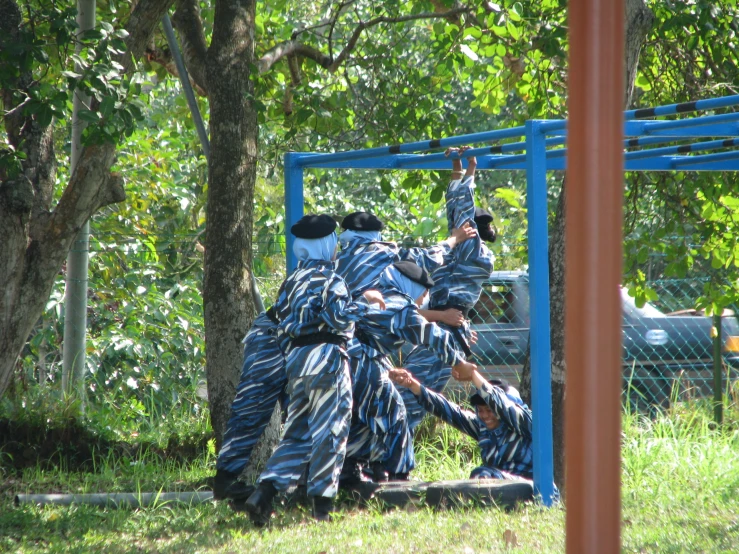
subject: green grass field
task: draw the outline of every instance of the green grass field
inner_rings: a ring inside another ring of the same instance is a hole
[[[306,509],[298,506],[280,510],[266,531],[253,528],[245,514],[235,513],[224,503],[210,502],[196,506],[164,505],[139,510],[98,508],[90,506],[13,507],[14,494],[62,492],[76,493],[205,489],[205,479],[214,473],[214,456],[212,451],[188,462],[162,463],[158,457],[140,451],[135,459],[112,457],[88,474],[66,470],[25,469],[21,475],[4,469],[0,500],[0,552],[294,552],[303,554],[323,552],[487,552],[502,551],[543,553],[564,551],[565,507],[548,509],[528,504],[508,513],[495,508],[475,508],[441,511],[415,508],[385,511],[378,504],[365,509],[345,505],[331,524],[313,524]],[[727,413],[727,425],[716,430],[706,406],[681,406],[653,420],[625,414],[623,426],[623,516],[622,539],[624,552],[739,552],[739,427],[736,407]],[[445,425],[427,426],[417,449],[419,467],[415,475],[422,480],[465,478],[477,461],[473,443]]]

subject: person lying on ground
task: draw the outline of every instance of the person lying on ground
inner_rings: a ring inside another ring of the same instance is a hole
[[[478,390],[468,399],[476,411],[466,410],[442,395],[425,388],[407,369],[394,369],[389,372],[391,380],[398,385],[407,388],[415,395],[426,410],[476,440],[480,448],[483,465],[474,469],[469,478],[515,479],[521,477],[528,479],[533,478],[532,416],[530,409],[522,402],[517,390],[504,381],[487,382],[476,369],[458,368],[455,377],[462,381],[472,381]]]

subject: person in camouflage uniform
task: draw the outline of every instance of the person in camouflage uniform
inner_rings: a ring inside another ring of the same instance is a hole
[[[488,382],[476,371],[460,371],[460,380],[471,380],[478,390],[470,397],[470,402],[476,411],[465,410],[455,403],[423,386],[411,373],[403,369],[395,369],[390,372],[391,380],[413,393],[425,410],[466,434],[478,442],[483,464],[472,471],[469,478],[495,478],[500,479],[533,478],[532,413],[520,398],[518,391],[503,381]]]
[[[378,288],[385,302],[385,309],[370,312],[358,322],[355,336],[362,344],[363,356],[355,367],[355,391],[361,396],[369,391],[387,390],[387,394],[378,396],[389,399],[385,410],[378,410],[370,403],[359,403],[358,410],[368,408],[368,413],[359,415],[351,430],[348,451],[355,457],[369,456],[370,461],[380,461],[392,478],[405,478],[415,465],[412,441],[408,431],[402,400],[388,377],[392,365],[388,358],[406,342],[416,345],[424,345],[433,351],[450,366],[467,368],[476,366],[467,362],[450,333],[436,324],[425,319],[419,312],[418,306],[433,283],[425,269],[409,261],[395,263],[384,270],[378,282]],[[362,424],[370,426],[377,437],[372,438],[361,428]],[[377,479],[377,467],[373,467],[373,476]],[[374,428],[385,430],[384,435]]]
[[[337,241],[335,220],[326,215],[304,217],[290,229],[295,237],[294,251],[299,261],[297,268],[286,280],[275,306],[278,328],[278,340],[285,355],[289,401],[287,419],[280,442],[259,478],[257,489],[246,501],[245,507],[254,523],[261,526],[269,520],[275,495],[295,485],[307,466],[307,494],[312,499],[314,519],[329,521],[345,452],[351,412],[352,398],[346,343],[352,338],[355,322],[369,311],[368,301],[381,304],[383,298],[375,291],[366,291],[362,300],[353,301],[345,282],[332,270]]]
[[[241,482],[238,478],[248,463],[253,449],[269,422],[277,402],[284,406],[286,399],[285,389],[287,381],[285,370],[285,360],[277,340],[277,320],[273,308],[258,316],[244,339],[244,360],[240,380],[216,465],[217,470],[213,485],[214,498],[221,499],[245,500],[253,491],[254,487]]]
[[[496,241],[496,232],[490,227],[494,218],[486,211],[475,207],[474,190],[474,176],[477,159],[469,157],[467,172],[463,175],[460,157],[454,157],[452,178],[446,193],[447,222],[449,230],[467,225],[476,230],[474,238],[460,244],[457,248],[445,255],[444,263],[433,272],[434,285],[429,293],[429,309],[437,311],[456,309],[466,316],[479,300],[483,283],[488,280],[493,269],[494,256],[485,243]],[[433,352],[423,347],[416,347],[411,352],[403,365],[427,388],[438,393],[443,389],[451,376],[451,368]],[[401,393],[406,407],[409,425],[413,432],[427,412],[413,395],[405,388]],[[468,320],[459,328],[442,325],[453,334],[465,353],[470,356],[471,333]],[[457,149],[448,149],[446,154],[462,154],[468,147]]]
[[[386,376],[391,364],[386,354],[355,339],[348,349],[351,359],[355,406],[344,474],[346,483],[361,479],[360,468],[363,460],[375,460],[373,475],[375,479],[384,480],[388,477],[379,460],[391,453],[395,453],[394,460],[384,459],[390,473],[406,474],[413,465],[412,457],[397,455],[403,452],[407,453],[409,440],[404,407],[399,393]],[[439,267],[453,250],[477,234],[471,229],[451,229],[449,238],[429,248],[400,248],[395,243],[382,241],[383,222],[369,212],[353,212],[342,219],[343,232],[339,237],[341,249],[337,257],[337,271],[346,281],[354,297],[361,295],[364,291],[378,286],[383,271],[395,261],[412,261],[429,273]],[[463,318],[461,312],[450,310],[446,312],[421,311],[422,315],[430,321],[443,321],[451,325],[461,325]]]

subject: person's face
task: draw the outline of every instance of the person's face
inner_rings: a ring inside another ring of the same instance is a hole
[[[423,303],[428,294],[428,290],[424,290],[424,291],[415,301],[416,304],[419,308]]]
[[[494,429],[498,427],[500,423],[499,420],[490,407],[486,406],[477,406],[477,414],[478,416],[486,426],[489,429]]]

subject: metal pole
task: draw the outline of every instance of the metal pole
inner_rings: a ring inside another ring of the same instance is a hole
[[[180,80],[201,144],[206,159],[209,159],[210,150],[208,134],[205,128],[189,78],[173,28],[168,14],[165,14],[162,19],[162,23],[164,30],[178,73]]]
[[[723,364],[722,363],[722,314],[713,314],[713,324],[716,333],[713,340],[713,359],[714,381],[714,418],[717,425],[721,425],[723,420],[722,379]]]
[[[134,509],[176,503],[194,505],[212,500],[212,492],[185,492],[163,493],[154,492],[146,493],[112,493],[90,494],[22,494],[15,496],[14,502],[16,506],[28,504],[43,506],[48,505],[60,505],[83,504],[116,508],[127,508]]]
[[[88,220],[82,227],[68,254],[66,269],[63,352],[62,390],[70,395],[75,387],[79,388],[80,398],[83,398],[86,355],[86,322],[90,228]],[[74,174],[82,150],[81,139],[85,124],[78,116],[80,109],[88,109],[90,98],[79,90],[75,90],[73,100],[70,175]],[[79,27],[78,36],[95,27],[96,0],[78,0],[77,6],[78,12],[76,20]],[[76,52],[80,53],[82,45],[77,43]]]
[[[553,451],[551,367],[548,238],[548,219],[546,173],[546,152],[545,137],[540,131],[540,121],[526,121],[526,134],[527,199],[530,291],[530,332],[531,386],[533,421],[533,458],[535,494],[540,494],[544,505],[552,505],[554,490],[553,477]]]
[[[570,39],[569,80],[569,149],[566,190],[566,304],[565,331],[567,375],[566,416],[566,544],[568,553],[617,554],[620,550],[620,490],[621,354],[622,317],[619,290],[622,272],[623,136],[624,0],[571,0],[568,11]]]
[[[168,14],[165,14],[162,19],[162,23],[169,47],[176,65],[181,85],[187,101],[199,138],[204,155],[208,160],[210,156],[209,136],[204,124],[194,92],[190,82],[186,67]],[[254,294],[255,306],[258,313],[265,311],[263,299],[260,293],[256,279],[252,270],[251,277]]]
[[[288,276],[297,266],[297,261],[293,251],[293,243],[294,239],[290,231],[291,226],[297,222],[303,215],[304,207],[303,169],[297,164],[302,155],[296,153],[286,153],[284,160],[285,186],[285,204],[286,210],[285,227],[287,259],[286,258]]]

